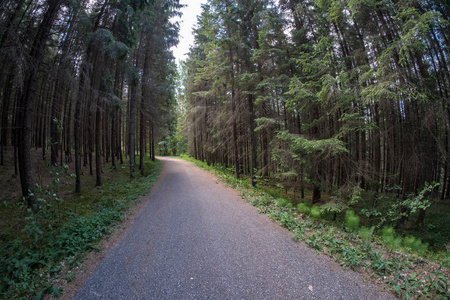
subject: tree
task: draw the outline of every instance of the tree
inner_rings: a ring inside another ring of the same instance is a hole
[[[38,28],[29,55],[29,63],[26,74],[23,81],[21,93],[18,98],[17,121],[18,127],[18,157],[21,183],[23,196],[27,201],[29,207],[36,211],[36,200],[33,194],[34,186],[31,171],[30,144],[31,124],[31,112],[36,84],[37,73],[42,62],[46,43],[53,23],[56,19],[63,0],[48,0],[46,11]]]
[[[136,131],[145,133],[151,122],[151,132],[165,132],[164,112],[173,110],[173,60],[169,48],[177,42],[178,26],[171,22],[171,16],[177,14],[180,7],[178,1],[155,1],[104,0],[94,1],[80,0],[67,2],[62,0],[34,1],[2,1],[0,13],[0,59],[1,69],[0,88],[1,128],[0,132],[1,163],[3,164],[4,151],[10,143],[17,149],[22,190],[24,196],[33,210],[37,208],[33,194],[33,184],[30,147],[41,148],[43,160],[46,159],[47,148],[51,147],[50,164],[54,166],[71,161],[71,151],[75,150],[76,191],[80,193],[82,168],[88,166],[92,175],[95,164],[96,184],[102,185],[102,170],[110,160],[114,169],[117,158],[123,163],[123,146],[130,150],[132,145],[126,139],[125,129],[126,125],[125,107],[130,106],[125,99],[135,99],[132,91],[138,91],[144,64],[139,60],[146,58],[140,39],[151,36],[152,41],[158,44],[156,48],[145,47],[149,62],[155,59],[154,63],[145,65],[145,75],[150,74],[156,85],[143,96],[147,98],[152,94],[158,95],[158,100],[151,103],[147,99],[141,103],[142,112],[150,112],[138,116]],[[141,156],[145,155],[147,139],[141,139],[139,150]],[[162,116],[150,121],[151,114]],[[151,35],[147,34],[144,28],[151,28]],[[133,57],[139,58],[133,65]],[[155,138],[152,133],[152,145]]]
[[[448,129],[448,88],[449,84],[448,59],[448,7],[435,1],[417,2],[383,2],[369,3],[357,0],[346,2],[330,0],[310,1],[282,0],[276,4],[272,1],[210,1],[204,7],[196,29],[196,42],[186,63],[185,94],[187,105],[184,128],[189,144],[189,154],[208,163],[221,163],[234,166],[237,178],[249,175],[254,179],[254,171],[259,164],[258,174],[290,178],[296,177],[302,190],[306,184],[312,191],[314,203],[321,199],[321,192],[343,195],[357,186],[379,192],[388,190],[393,186],[401,187],[398,197],[404,198],[422,189],[427,182],[440,182],[438,193],[443,200],[449,196],[449,172],[447,160],[449,146]]]

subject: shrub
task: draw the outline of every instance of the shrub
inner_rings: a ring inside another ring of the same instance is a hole
[[[280,207],[284,207],[291,208],[293,207],[291,202],[288,199],[284,198],[279,198],[275,201],[277,201],[277,205]]]
[[[428,247],[428,244],[426,244],[422,243],[421,239],[413,236],[407,236],[406,238],[405,236],[403,243],[404,247],[408,249],[422,254],[426,252]]]
[[[311,216],[315,218],[320,218],[322,212],[320,208],[317,206],[313,206],[311,209]]]
[[[361,227],[359,232],[361,237],[364,241],[370,241],[372,237],[375,228],[373,225],[371,228],[363,227],[365,226]]]
[[[359,226],[360,220],[359,216],[355,215],[354,211],[351,210],[347,210],[346,212],[345,221],[346,227],[351,231],[355,231],[357,230]]]
[[[306,214],[310,214],[311,210],[311,209],[307,204],[302,202],[298,204],[297,209],[300,213]]]
[[[385,227],[384,227],[382,231],[383,232],[382,235],[383,242],[385,243],[388,248],[393,249],[400,247],[402,243],[402,241],[401,237],[397,237],[393,228],[389,226]]]

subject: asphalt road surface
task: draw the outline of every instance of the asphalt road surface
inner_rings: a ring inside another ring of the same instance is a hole
[[[122,239],[111,249],[106,258],[89,277],[74,299],[391,299],[392,295],[379,291],[375,285],[364,281],[361,275],[342,268],[325,255],[318,255],[304,244],[293,241],[291,234],[241,199],[234,189],[226,187],[212,175],[186,162],[170,158],[159,158],[163,161],[164,169],[149,198]]]

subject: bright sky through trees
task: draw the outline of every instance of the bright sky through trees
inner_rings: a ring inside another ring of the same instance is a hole
[[[186,6],[180,10],[183,14],[181,18],[177,18],[174,20],[179,20],[180,26],[180,34],[179,32],[180,40],[178,46],[172,49],[175,57],[176,61],[183,60],[187,57],[187,53],[189,52],[189,48],[194,42],[194,38],[192,34],[192,29],[196,23],[197,17],[201,12],[201,4],[206,3],[206,0],[181,0],[180,3],[186,5]]]

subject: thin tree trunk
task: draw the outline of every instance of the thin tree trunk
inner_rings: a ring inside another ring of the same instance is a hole
[[[81,114],[81,106],[82,100],[84,93],[85,82],[85,78],[87,70],[86,66],[86,62],[84,62],[81,69],[80,75],[79,86],[78,90],[75,110],[74,119],[74,133],[75,155],[75,169],[76,179],[75,192],[80,194],[81,188],[81,183],[80,178],[81,174],[80,170],[81,166],[81,155],[80,146],[81,124],[80,120]]]
[[[101,186],[102,184],[101,174],[102,170],[102,157],[101,153],[102,127],[101,101],[98,97],[97,102],[95,121],[95,149],[96,171],[96,186]]]
[[[152,159],[153,163],[155,160],[155,146],[154,131],[154,127],[152,123],[152,136],[151,145]]]
[[[129,137],[129,147],[130,167],[130,178],[135,178],[135,113],[136,91],[136,87],[131,87],[131,94],[129,98],[129,127],[128,131]]]

